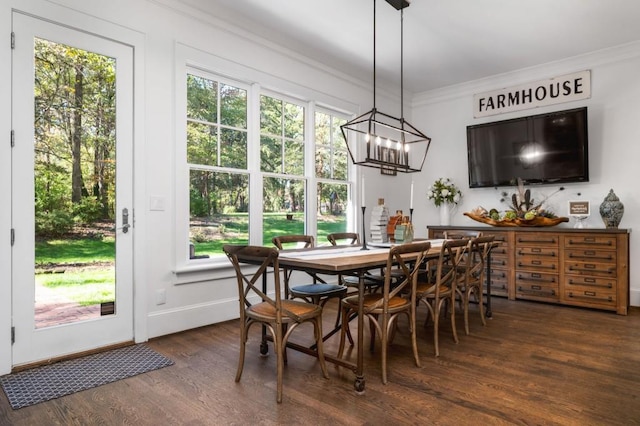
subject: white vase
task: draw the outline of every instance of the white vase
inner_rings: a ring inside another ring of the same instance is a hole
[[[451,212],[451,205],[448,203],[443,203],[440,207],[440,225],[443,226],[449,226],[450,224]]]

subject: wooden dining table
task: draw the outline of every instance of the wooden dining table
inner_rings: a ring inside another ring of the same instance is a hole
[[[325,360],[350,369],[355,373],[354,387],[357,393],[363,393],[365,389],[364,366],[364,309],[363,296],[365,292],[364,277],[368,271],[386,266],[390,247],[375,247],[370,245],[365,249],[360,246],[332,246],[295,250],[285,250],[280,253],[279,263],[282,268],[307,272],[313,274],[350,275],[359,277],[358,284],[358,291],[359,299],[357,321],[358,332],[357,336],[356,363],[325,353]],[[427,259],[438,258],[443,240],[432,240],[432,246],[427,255]],[[314,348],[305,346],[288,341],[288,347],[311,355],[318,356]]]

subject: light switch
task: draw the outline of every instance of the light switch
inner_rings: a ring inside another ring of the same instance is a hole
[[[156,196],[152,196],[151,195],[149,204],[150,206],[150,210],[153,211],[164,211],[165,209],[165,201],[164,197]]]

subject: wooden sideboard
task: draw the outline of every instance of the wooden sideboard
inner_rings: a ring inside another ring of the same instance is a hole
[[[483,235],[492,235],[502,243],[491,252],[491,294],[516,299],[523,299],[615,311],[621,315],[627,315],[629,302],[629,229],[581,229],[550,227],[546,228],[467,226],[428,226],[428,238],[442,238],[445,231],[482,231]]]

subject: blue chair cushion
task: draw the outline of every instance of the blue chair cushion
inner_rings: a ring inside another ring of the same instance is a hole
[[[303,295],[316,296],[325,294],[329,294],[346,290],[346,287],[340,285],[334,284],[319,283],[317,284],[311,284],[296,286],[291,288],[291,292],[294,293]]]

